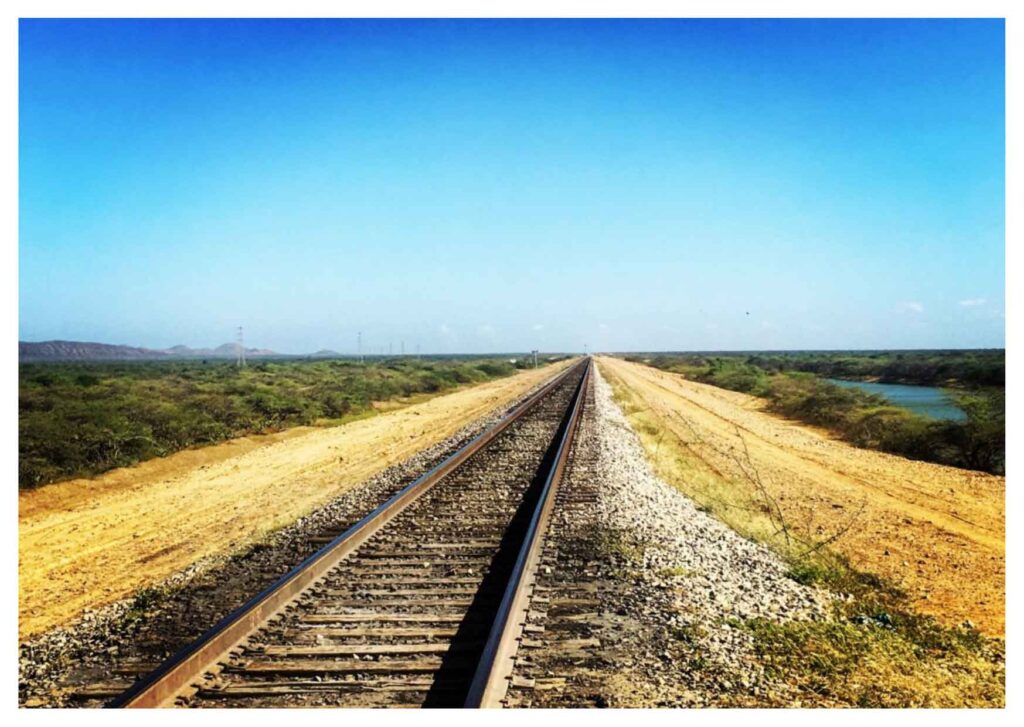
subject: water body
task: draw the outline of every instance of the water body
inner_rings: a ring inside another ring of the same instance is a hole
[[[915,413],[938,419],[957,421],[966,421],[966,416],[942,389],[933,387],[913,385],[872,383],[834,379],[825,379],[832,383],[845,388],[858,388],[869,393],[881,395],[894,405],[905,408]]]

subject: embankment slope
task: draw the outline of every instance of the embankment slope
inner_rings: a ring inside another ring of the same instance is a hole
[[[1005,477],[910,460],[879,452],[855,448],[824,433],[764,412],[760,399],[694,382],[649,367],[612,358],[601,358],[598,365],[613,384],[624,386],[664,432],[682,442],[690,455],[715,476],[737,479],[756,473],[779,505],[786,521],[807,531],[826,534],[847,528],[830,547],[847,557],[855,568],[883,576],[908,593],[917,608],[952,626],[968,619],[986,634],[1002,636],[1005,618]]]

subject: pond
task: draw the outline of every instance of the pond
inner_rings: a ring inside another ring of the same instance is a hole
[[[832,379],[825,379],[834,384],[848,388],[858,388],[869,393],[881,395],[894,405],[908,409],[914,413],[938,419],[957,421],[966,421],[966,416],[943,390],[935,387],[897,384],[885,384]]]

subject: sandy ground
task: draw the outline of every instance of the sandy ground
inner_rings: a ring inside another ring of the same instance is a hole
[[[853,524],[831,547],[848,557],[854,567],[884,576],[906,591],[919,609],[950,625],[969,620],[987,634],[1003,636],[1005,613],[1005,478],[922,462],[850,446],[822,432],[761,411],[762,402],[753,397],[686,380],[680,376],[616,359],[600,358],[600,368],[635,394],[661,426],[679,438],[704,465],[722,477],[741,478],[746,456],[780,504],[788,522],[813,523],[826,533],[840,524]]]
[[[496,408],[508,404],[563,367],[563,363],[457,391],[369,418],[330,428],[301,427],[273,435],[246,438],[153,460],[91,479],[70,480],[19,494],[19,638],[24,638],[75,618],[85,609],[103,606],[156,583],[202,558],[238,551],[276,528],[293,521],[378,472],[447,437]]]

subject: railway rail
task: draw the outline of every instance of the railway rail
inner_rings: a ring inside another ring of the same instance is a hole
[[[592,363],[587,358],[555,377],[537,393],[432,470],[427,472],[110,702],[109,707],[222,706],[393,706],[498,707],[506,701],[518,644],[531,629],[527,616],[549,522],[582,412]]]

